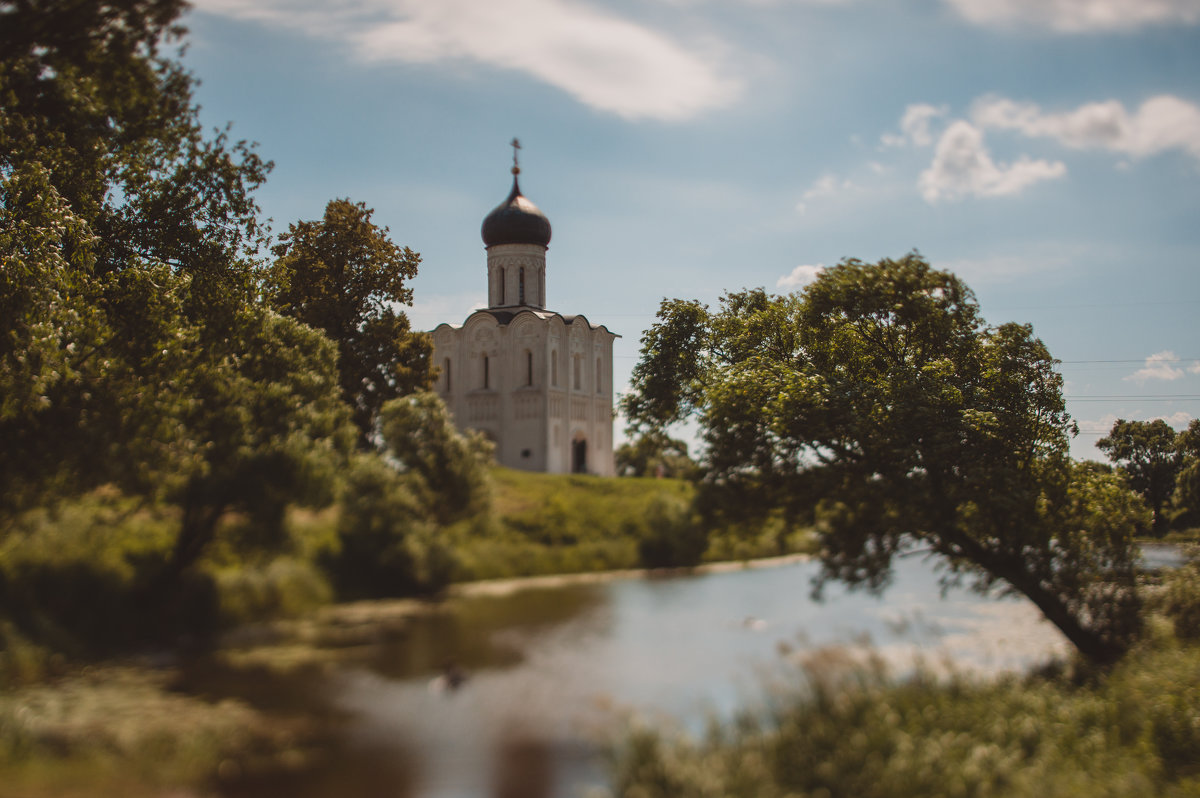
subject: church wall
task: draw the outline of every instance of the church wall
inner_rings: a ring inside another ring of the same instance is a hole
[[[557,314],[543,318],[531,313],[518,315],[510,324],[502,325],[489,313],[473,314],[461,329],[442,324],[433,332],[435,361],[443,371],[435,387],[460,426],[480,430],[496,444],[496,462],[515,468],[566,474],[574,471],[577,441],[586,441],[586,473],[613,475],[611,355],[614,335],[602,328],[593,329],[584,317],[575,317],[569,325]],[[451,362],[448,376],[444,371],[447,358]]]

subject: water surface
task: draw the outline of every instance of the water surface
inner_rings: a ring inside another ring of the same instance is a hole
[[[1024,668],[1068,651],[1066,642],[1027,601],[987,599],[958,588],[942,597],[932,565],[918,557],[899,560],[894,581],[881,598],[830,585],[823,603],[809,597],[818,564],[804,561],[773,568],[523,590],[509,595],[456,599],[439,612],[417,619],[404,639],[376,647],[318,679],[271,689],[292,690],[337,718],[331,756],[316,770],[229,785],[228,794],[312,798],[349,795],[419,796],[427,798],[490,796],[573,796],[605,784],[601,746],[636,715],[698,732],[710,717],[726,718],[770,700],[769,684],[796,680],[795,659],[828,646],[869,646],[899,668],[910,667],[915,655],[932,664],[983,672]],[[466,678],[457,690],[444,687],[447,669]]]

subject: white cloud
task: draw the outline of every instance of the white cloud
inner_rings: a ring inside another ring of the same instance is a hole
[[[629,119],[681,120],[731,103],[741,91],[736,81],[717,73],[718,45],[710,41],[693,51],[654,31],[613,14],[575,0],[436,0],[326,0],[193,0],[200,11],[299,30],[311,36],[339,40],[367,61],[413,63],[469,61],[522,72],[568,93],[585,105]]]
[[[925,147],[933,144],[933,137],[930,127],[932,121],[947,114],[948,110],[945,106],[939,107],[923,103],[909,105],[900,121],[901,134],[886,133],[881,136],[881,143],[886,147],[898,147],[910,144],[921,147]]]
[[[823,263],[813,265],[800,265],[794,268],[791,273],[779,278],[776,285],[778,289],[791,290],[800,288],[812,282],[825,267]]]
[[[1134,373],[1123,378],[1124,380],[1142,383],[1148,380],[1161,380],[1172,381],[1185,376],[1185,370],[1176,365],[1179,361],[1174,352],[1169,350],[1165,350],[1148,356],[1143,367]],[[1194,367],[1187,370],[1194,371]]]
[[[1193,24],[1200,22],[1200,4],[1195,0],[945,0],[967,21],[983,26],[1044,28],[1059,33],[1083,33],[1124,31],[1146,26],[1178,23]]]
[[[802,214],[806,212],[809,204],[814,200],[832,197],[840,193],[856,189],[857,185],[852,181],[846,178],[840,178],[832,174],[826,174],[817,179],[802,195],[796,206],[797,212]]]
[[[920,174],[918,185],[925,200],[931,204],[944,200],[955,200],[970,196],[999,196],[1016,194],[1034,183],[1060,177],[1066,173],[1066,166],[1058,161],[1033,160],[1024,155],[1011,164],[999,164],[993,161],[979,129],[965,120],[957,120],[946,129],[938,142],[931,166]]]
[[[980,127],[1016,130],[1025,136],[1052,138],[1069,147],[1077,149],[1103,149],[1134,157],[1143,157],[1171,150],[1182,150],[1200,161],[1200,107],[1171,95],[1163,95],[1146,100],[1133,115],[1117,100],[1085,104],[1074,110],[1062,113],[1045,113],[1034,103],[1020,103],[1006,98],[988,97],[975,102],[971,112],[971,119]]]

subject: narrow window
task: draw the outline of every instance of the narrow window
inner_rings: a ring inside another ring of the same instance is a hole
[[[526,381],[527,386],[533,386],[533,356],[531,351],[526,350],[527,382]]]
[[[446,392],[452,391],[452,377],[451,362],[449,358],[445,358],[443,362],[443,369],[445,377],[444,387]]]
[[[483,388],[486,389],[490,388],[489,359],[487,355],[484,355],[482,360],[483,376]]]
[[[506,293],[505,288],[506,275],[505,270],[502,266],[499,270],[499,298],[498,305],[505,305],[505,297]]]
[[[519,270],[519,305],[526,305],[525,292],[525,270],[523,266]]]
[[[573,358],[573,384],[575,390],[581,390],[581,366],[582,356],[577,354]]]
[[[598,394],[602,392],[602,370],[601,359],[597,357],[596,364],[596,372],[595,387]]]
[[[552,386],[557,387],[558,385],[558,363],[556,350],[552,350],[551,357],[551,382]]]

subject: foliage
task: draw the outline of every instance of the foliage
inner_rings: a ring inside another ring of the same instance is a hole
[[[379,228],[371,220],[373,210],[344,198],[329,201],[322,220],[294,222],[272,250],[277,259],[265,278],[270,303],[281,312],[323,332],[338,346],[338,365],[342,395],[351,408],[364,445],[373,438],[381,406],[388,400],[430,387],[432,342],[427,334],[412,331],[405,313],[397,311],[397,305],[412,305],[412,290],[405,284],[416,276],[420,255],[389,240],[387,227]]]
[[[1163,420],[1145,421],[1129,421],[1118,419],[1107,436],[1097,441],[1096,445],[1117,465],[1128,480],[1131,487],[1143,497],[1153,513],[1153,530],[1159,536],[1165,533],[1167,525],[1165,510],[1183,463],[1182,454],[1177,447],[1175,431]]]
[[[443,402],[433,392],[421,392],[386,403],[381,410],[381,431],[385,453],[396,460],[402,471],[410,477],[410,486],[436,523],[445,525],[480,514],[487,508],[490,498],[488,472],[493,446],[478,432],[457,430]]]
[[[443,534],[431,521],[426,510],[404,476],[375,455],[361,454],[355,459],[346,479],[337,531],[339,546],[327,559],[327,567],[333,576],[340,596],[344,598],[380,597],[438,593],[449,583],[455,566],[455,557]]]
[[[187,421],[197,440],[189,466],[179,472],[166,496],[183,509],[181,528],[167,576],[173,578],[197,560],[213,539],[217,523],[226,512],[237,511],[248,516],[257,535],[245,540],[250,547],[278,547],[283,541],[285,513],[290,502],[318,506],[333,501],[338,467],[352,445],[352,434],[338,392],[334,365],[336,353],[329,340],[302,324],[267,311],[251,311],[238,319],[239,327],[227,332],[242,354],[195,364],[185,378],[192,400]]]
[[[1178,435],[1176,441],[1177,450],[1181,457],[1181,466],[1177,479],[1173,502],[1175,509],[1175,522],[1178,527],[1200,526],[1200,420],[1193,419],[1187,428]]]
[[[699,564],[708,546],[708,535],[699,518],[694,516],[691,505],[667,494],[656,496],[648,507],[645,515],[629,523],[627,534],[637,539],[639,562],[645,567],[652,568],[675,567],[691,567]]]
[[[687,444],[680,440],[670,438],[660,431],[652,430],[640,435],[633,443],[624,443],[615,451],[616,471],[621,476],[649,476],[688,479],[696,476],[698,472],[695,462],[689,457]]]
[[[1200,559],[1193,556],[1185,565],[1167,572],[1159,601],[1165,614],[1172,622],[1176,636],[1181,639],[1190,640],[1200,639]]]
[[[352,442],[346,411],[339,400],[335,350],[319,333],[257,305],[254,258],[265,237],[252,196],[271,168],[244,142],[230,143],[226,132],[205,135],[192,100],[193,78],[162,50],[183,35],[176,22],[183,3],[123,0],[97,3],[1,3],[0,122],[0,305],[8,326],[0,342],[0,434],[10,453],[0,467],[0,530],[11,533],[22,513],[104,486],[181,508],[170,557],[138,564],[139,601],[170,614],[190,604],[181,593],[187,571],[214,541],[221,515],[235,510],[247,519],[246,550],[283,546],[283,514],[288,503],[330,501],[338,462]],[[125,580],[80,562],[88,578]],[[66,562],[46,565],[61,577]],[[197,575],[203,594],[212,583]],[[97,583],[100,594],[121,592]]]
[[[1078,687],[1061,677],[973,681],[961,676],[942,681],[920,672],[904,681],[893,680],[878,664],[859,664],[835,651],[824,651],[801,664],[798,687],[769,716],[747,716],[728,726],[714,728],[706,740],[696,742],[647,728],[634,728],[618,748],[615,793],[626,796],[688,798],[703,796],[787,796],[850,795],[877,798],[896,796],[1057,796],[1194,795],[1200,779],[1194,753],[1200,742],[1200,724],[1193,710],[1200,697],[1199,652],[1194,648],[1169,648],[1136,652],[1093,686]]]
[[[801,294],[781,297],[754,290],[726,295],[715,313],[697,302],[663,301],[658,320],[642,338],[642,356],[633,373],[633,390],[622,404],[635,429],[657,429],[695,414],[706,442],[703,489],[743,516],[779,510],[798,520],[815,516],[822,534],[823,577],[879,590],[887,581],[893,556],[910,545],[922,545],[943,556],[950,582],[970,575],[981,591],[997,585],[1025,595],[1089,658],[1110,663],[1125,650],[1138,623],[1132,537],[1137,517],[1116,487],[1071,469],[1066,451],[1074,426],[1065,410],[1056,362],[1026,324],[985,325],[970,289],[954,275],[931,268],[917,253],[871,265],[850,259],[825,272]],[[1094,494],[1118,508],[1122,525],[1093,532],[1080,524],[1092,520],[1074,497]]]
[[[40,164],[61,197],[96,236],[96,275],[158,261],[189,277],[189,316],[208,319],[250,296],[251,272],[240,256],[252,252],[264,240],[252,194],[271,168],[244,142],[230,143],[225,132],[206,139],[192,101],[193,77],[161,50],[180,40],[184,31],[176,22],[186,5],[178,0],[119,0],[93,3],[54,2],[3,4],[0,31],[0,103],[0,173],[8,175]]]
[[[0,605],[15,637],[48,645],[52,650],[78,656],[110,653],[150,633],[157,623],[156,608],[143,606],[138,597],[146,574],[168,558],[177,519],[171,514],[144,508],[136,501],[110,491],[99,491],[82,499],[21,515],[12,533],[0,543]]]
[[[274,557],[263,566],[245,563],[215,571],[214,578],[218,601],[219,622],[223,628],[233,628],[239,625],[266,619],[296,617],[330,603],[333,597],[329,583],[314,563],[294,557]]]

